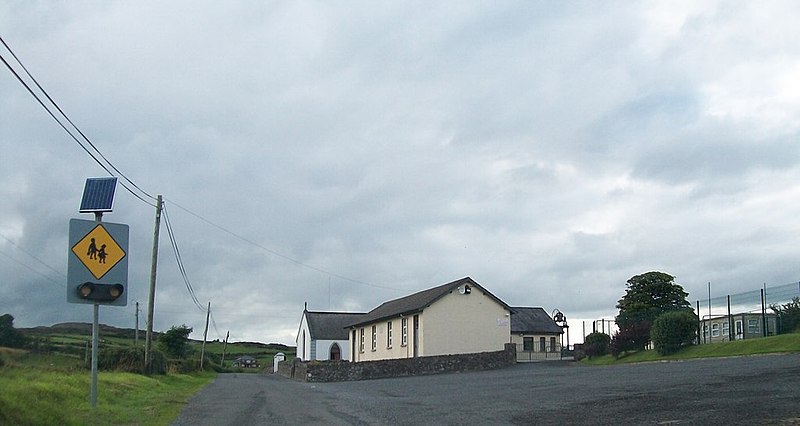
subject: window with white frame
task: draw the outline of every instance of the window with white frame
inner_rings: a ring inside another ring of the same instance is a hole
[[[406,318],[402,318],[401,323],[401,344],[402,346],[406,346],[408,341],[408,319]]]
[[[759,321],[758,319],[748,319],[748,333],[753,334],[755,334],[760,332]]]
[[[723,337],[728,337],[730,334],[730,323],[727,321],[726,321],[722,323],[722,331]]]
[[[378,326],[374,325],[372,327],[372,347],[371,345],[372,351],[376,351],[377,349],[377,327]]]
[[[388,321],[387,326],[387,348],[392,348],[392,321]]]
[[[711,330],[711,337],[719,337],[720,335],[720,324],[718,323],[712,323]]]
[[[360,345],[359,347],[361,352],[363,353],[365,349],[365,331],[363,327],[360,330]]]

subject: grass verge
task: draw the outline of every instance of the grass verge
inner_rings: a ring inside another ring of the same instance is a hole
[[[583,363],[591,365],[603,365],[670,360],[677,360],[720,357],[743,356],[773,353],[779,353],[800,352],[800,333],[793,333],[756,339],[689,346],[674,354],[666,356],[661,356],[654,350],[648,350],[628,354],[616,359],[610,355],[581,360]]]
[[[72,425],[96,425],[115,424],[138,425],[166,425],[171,423],[178,415],[188,399],[214,378],[216,373],[174,374],[162,376],[144,376],[130,373],[100,372],[98,376],[98,406],[92,409],[89,402],[90,384],[90,372],[79,367],[79,360],[61,356],[27,354],[23,351],[0,351],[4,363],[0,370],[0,424],[29,425],[51,424]]]

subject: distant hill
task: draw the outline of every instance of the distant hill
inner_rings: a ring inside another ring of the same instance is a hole
[[[91,336],[92,330],[92,324],[79,322],[67,322],[51,325],[53,326],[40,326],[28,328],[19,328],[19,330],[27,335],[42,335],[63,334],[82,335]],[[104,337],[117,337],[129,339],[134,339],[136,330],[128,328],[120,328],[99,323],[100,335]],[[239,346],[257,347],[265,349],[272,349],[280,351],[290,351],[296,348],[278,343],[271,343],[267,344],[259,342],[228,342],[229,346]],[[140,340],[144,338],[146,331],[140,328],[139,333]],[[153,338],[156,339],[163,333],[154,331]],[[189,339],[198,342],[202,340],[197,340]]]

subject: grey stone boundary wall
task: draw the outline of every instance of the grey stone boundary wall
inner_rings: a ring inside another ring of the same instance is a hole
[[[310,382],[336,382],[438,374],[458,372],[488,370],[508,367],[516,364],[515,344],[506,344],[503,351],[466,354],[433,356],[403,359],[358,362],[336,361],[310,361],[304,362],[297,358],[291,361],[280,362],[278,368],[278,374],[296,380]]]

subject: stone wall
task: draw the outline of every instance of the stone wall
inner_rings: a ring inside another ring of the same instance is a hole
[[[516,364],[515,348],[513,344],[506,344],[503,351],[468,354],[435,356],[403,359],[357,362],[337,361],[314,361],[304,362],[296,359],[279,363],[279,375],[297,380],[312,382],[334,382],[437,374],[457,372],[487,370],[507,367]]]

